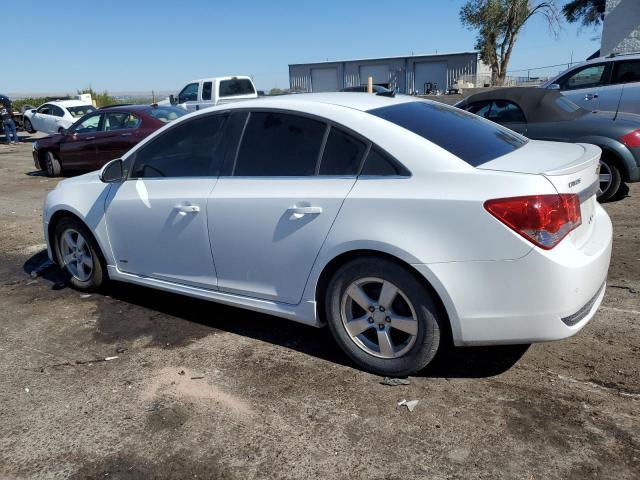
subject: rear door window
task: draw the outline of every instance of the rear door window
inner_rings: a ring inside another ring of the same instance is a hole
[[[368,113],[379,117],[406,129],[441,147],[459,158],[474,167],[511,152],[526,144],[527,140],[523,137],[505,128],[460,109],[439,103],[433,102],[417,102],[410,102],[369,110]]]
[[[219,114],[198,117],[178,125],[155,138],[135,154],[132,171],[130,178],[198,177],[209,176],[217,176],[221,170],[222,158],[218,146],[223,135],[223,131],[228,114]]]
[[[208,81],[210,82],[205,82],[203,83],[202,96],[202,100],[211,100],[212,98],[212,82]]]
[[[255,90],[252,83],[249,79],[231,79],[229,80],[224,80],[220,81],[219,88],[219,95],[222,99],[222,97],[228,97],[232,96],[254,94]]]
[[[141,122],[140,117],[129,112],[106,112],[103,124],[103,131],[111,131],[133,129],[137,128]]]
[[[249,117],[237,156],[234,172],[234,176],[305,176],[314,175],[326,129],[325,123],[306,117],[276,112],[252,112]]]
[[[614,65],[611,83],[618,84],[636,82],[640,82],[640,60],[630,60],[626,61],[616,61]]]
[[[356,175],[359,171],[363,156],[366,149],[366,144],[343,131],[335,127],[331,127],[324,149],[319,172],[320,175]]]

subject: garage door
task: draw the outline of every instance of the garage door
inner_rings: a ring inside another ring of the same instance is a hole
[[[369,76],[373,78],[373,84],[387,86],[389,83],[389,65],[385,64],[386,65],[368,65],[359,67],[360,79],[361,84],[363,85],[367,84]]]
[[[330,92],[338,90],[338,77],[336,68],[320,68],[311,70],[312,84],[312,92]]]
[[[418,93],[423,94],[425,89],[425,83],[429,82],[437,84],[437,89],[443,92],[447,87],[447,80],[446,76],[447,72],[447,62],[421,62],[415,64],[414,68],[415,78],[415,89]]]

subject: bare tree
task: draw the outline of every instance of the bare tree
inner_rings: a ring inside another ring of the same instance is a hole
[[[463,25],[472,30],[478,30],[476,41],[476,49],[480,51],[481,60],[491,67],[492,85],[503,85],[506,77],[507,69],[515,43],[521,30],[529,19],[536,15],[542,15],[546,20],[551,33],[555,36],[559,30],[560,18],[554,0],[542,1],[520,0],[468,0],[460,10],[460,18]]]

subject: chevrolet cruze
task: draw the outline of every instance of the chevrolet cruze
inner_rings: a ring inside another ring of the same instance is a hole
[[[574,335],[593,317],[603,297],[611,252],[612,230],[610,219],[596,201],[600,148],[591,145],[532,141],[482,118],[442,104],[405,97],[336,93],[301,95],[246,101],[196,112],[167,125],[97,172],[65,180],[47,196],[43,216],[49,256],[61,267],[74,287],[84,291],[96,290],[110,280],[128,282],[276,315],[318,327],[327,324],[339,346],[360,366],[384,375],[408,375],[426,366],[446,340],[458,345],[514,344],[556,340]]]

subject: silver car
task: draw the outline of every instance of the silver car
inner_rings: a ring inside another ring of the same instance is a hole
[[[542,85],[543,88],[556,89],[575,103],[581,107],[591,111],[601,111],[624,112],[640,114],[640,53],[596,58],[572,67],[551,80]]]

